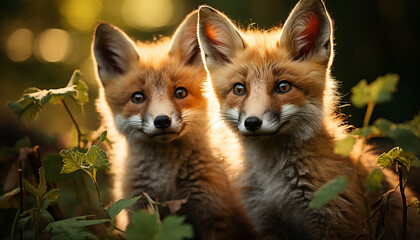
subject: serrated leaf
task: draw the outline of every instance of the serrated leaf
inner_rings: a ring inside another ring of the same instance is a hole
[[[25,190],[32,194],[32,195],[36,196],[38,195],[38,191],[37,188],[36,188],[30,183],[25,179],[23,179],[22,183]]]
[[[19,188],[16,188],[9,191],[0,196],[0,209],[18,208],[18,202],[14,197],[21,192]]]
[[[392,94],[396,91],[396,87],[398,83],[399,79],[399,75],[397,74],[388,74],[379,77],[369,85],[369,98],[375,103],[383,103],[392,100]]]
[[[169,215],[162,221],[161,232],[157,235],[156,240],[165,240],[169,239],[174,240],[181,240],[185,238],[189,238],[187,239],[193,238],[193,229],[190,224],[186,224],[184,223],[185,217],[177,216],[173,216]]]
[[[103,131],[105,132],[102,132],[99,138],[99,140],[97,144],[95,145],[98,145],[99,147],[100,143],[104,142],[107,138],[107,131]]]
[[[415,159],[415,155],[409,152],[404,151],[404,150],[399,147],[395,147],[386,153],[382,153],[379,157],[377,161],[377,164],[383,168],[385,168],[389,167],[393,165],[398,161],[399,163],[403,164],[409,169],[410,169],[412,161]]]
[[[23,230],[27,224],[27,223],[32,217],[30,214],[29,216],[21,218],[18,220],[18,224],[19,228]]]
[[[78,151],[74,149],[69,149],[71,150],[61,150],[59,154],[63,159],[63,166],[60,173],[62,174],[66,174],[71,173],[82,168],[83,161],[85,157],[85,154]]]
[[[49,223],[53,222],[54,220],[53,216],[46,210],[45,209],[41,209],[41,215],[44,220]]]
[[[44,195],[44,199],[47,200],[56,201],[58,199],[60,192],[60,190],[58,189],[53,189],[49,191]]]
[[[367,177],[365,182],[366,190],[367,188],[367,193],[371,193],[371,192],[375,191],[381,187],[381,183],[383,176],[382,172],[380,169],[376,168],[374,168]]]
[[[38,191],[38,195],[41,197],[43,197],[47,190],[47,185],[45,179],[45,169],[42,167],[40,167],[38,171],[39,171],[39,178]]]
[[[368,92],[368,87],[367,80],[365,79],[363,79],[355,86],[351,89],[351,93],[352,93],[351,97],[351,101],[355,107],[360,108],[361,108],[367,104],[369,99]]]
[[[71,78],[69,84],[65,88],[53,89],[46,90],[33,87],[25,90],[22,96],[18,101],[14,102],[10,102],[8,105],[15,113],[19,118],[23,118],[27,123],[31,123],[37,116],[41,110],[44,105],[48,104],[56,104],[65,98],[69,98],[76,102],[77,105],[83,110],[83,104],[88,101],[88,97],[87,92],[88,88],[86,84],[82,79],[80,72],[76,70]]]
[[[334,199],[338,196],[339,193],[343,192],[346,188],[348,184],[348,179],[344,176],[339,176],[334,179],[330,181],[314,193],[314,196],[310,203],[310,208],[320,208],[322,207],[330,201]]]
[[[86,220],[87,216],[81,216],[62,220],[49,223],[43,232],[52,232],[52,240],[83,240],[87,238],[96,238],[96,236],[91,233],[87,228],[89,226],[106,223],[110,221],[108,219],[90,220]]]
[[[131,222],[127,227],[126,231],[128,240],[149,240],[154,238],[159,231],[160,230],[157,221],[157,216],[155,215],[151,215],[144,211],[145,210],[141,210],[137,212],[132,216]]]
[[[127,199],[121,199],[116,202],[112,203],[113,204],[108,207],[107,213],[111,220],[115,220],[114,219],[123,209],[128,207],[132,205],[138,201],[141,197],[142,196],[138,196],[133,198]]]
[[[348,156],[351,152],[355,143],[355,139],[354,136],[350,135],[342,139],[337,141],[335,145],[334,151],[337,155],[338,154],[345,156]]]
[[[103,150],[97,145],[92,145],[94,146],[91,146],[86,154],[86,162],[92,165],[93,168],[100,169],[109,169],[109,164],[106,152]]]

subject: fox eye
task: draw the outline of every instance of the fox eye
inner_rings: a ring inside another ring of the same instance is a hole
[[[134,104],[138,104],[144,102],[146,100],[146,96],[142,92],[138,91],[136,93],[135,91],[131,97],[131,102],[136,103]]]
[[[180,99],[184,98],[188,95],[188,91],[183,87],[179,87],[175,89],[175,93],[174,93],[176,98]]]
[[[242,83],[238,82],[234,84],[233,89],[234,90],[232,90],[234,94],[240,96],[245,94],[246,92],[246,88]]]
[[[285,80],[283,80],[279,82],[276,87],[275,90],[278,93],[285,93],[289,92],[292,88],[292,86],[290,82]]]

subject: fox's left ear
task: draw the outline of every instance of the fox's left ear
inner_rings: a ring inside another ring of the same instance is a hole
[[[322,64],[328,64],[332,51],[332,23],[322,0],[301,0],[293,9],[286,21],[281,32],[280,41],[280,45],[286,48],[292,56],[294,60],[305,59],[303,58],[311,57]]]
[[[173,36],[171,45],[170,54],[179,56],[179,58],[187,64],[196,65],[202,65],[199,46],[197,36],[197,26],[198,12],[199,11],[195,10],[188,15],[180,25],[175,32]]]

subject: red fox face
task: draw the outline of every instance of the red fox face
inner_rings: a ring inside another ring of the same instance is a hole
[[[221,105],[221,115],[235,130],[246,136],[294,135],[305,139],[311,137],[321,125],[324,113],[328,93],[325,89],[332,89],[327,79],[328,69],[331,59],[332,44],[331,33],[331,22],[322,2],[318,0],[302,0],[297,5],[288,18],[282,30],[240,32],[227,17],[206,5],[199,8],[199,41],[206,67],[210,75],[213,87]]]
[[[148,141],[167,142],[180,137],[196,126],[196,120],[206,106],[205,100],[201,92],[201,86],[206,77],[205,69],[201,61],[196,35],[197,17],[197,12],[192,12],[177,30],[171,42],[162,40],[156,43],[150,43],[140,44],[137,49],[133,42],[120,30],[108,24],[101,24],[97,26],[93,46],[93,55],[96,61],[97,71],[97,76],[104,88],[104,96],[111,110],[116,127],[120,132],[128,137]]]

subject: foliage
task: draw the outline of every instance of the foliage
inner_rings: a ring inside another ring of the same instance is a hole
[[[8,106],[13,109],[15,113],[19,118],[23,118],[26,122],[30,123],[35,120],[44,105],[48,104],[55,104],[60,103],[65,100],[73,101],[79,107],[81,112],[83,112],[84,103],[88,102],[88,89],[87,85],[82,78],[80,71],[76,70],[73,74],[67,86],[63,88],[55,89],[51,89],[47,90],[34,87],[29,88],[25,90],[21,98],[17,101],[8,103]]]
[[[100,148],[100,144],[107,141],[107,131],[101,133],[96,144],[90,144],[95,139],[88,139],[82,147],[80,129],[65,101],[74,101],[83,114],[83,104],[88,102],[88,87],[77,69],[66,87],[57,89],[43,90],[36,88],[30,88],[26,90],[18,101],[9,103],[9,107],[14,110],[19,118],[23,118],[29,123],[35,119],[44,105],[62,103],[69,115],[78,133],[78,147],[70,149],[63,149],[57,154],[48,154],[42,162],[43,166],[39,168],[39,182],[33,185],[26,179],[22,180],[24,189],[35,197],[34,207],[22,212],[19,208],[11,234],[13,239],[14,228],[16,221],[22,231],[30,220],[34,223],[34,239],[40,239],[43,232],[51,232],[52,239],[82,239],[115,238],[112,230],[119,230],[118,239],[136,239],[140,236],[153,236],[153,239],[177,240],[193,237],[192,227],[184,223],[185,217],[167,216],[161,223],[158,206],[164,207],[169,206],[175,209],[179,205],[186,202],[188,198],[180,200],[173,200],[166,203],[160,203],[153,200],[145,193],[139,196],[128,199],[121,199],[112,203],[106,209],[102,208],[99,186],[97,175],[98,170],[107,170],[110,166],[106,152]],[[95,215],[85,215],[67,218],[56,221],[47,208],[57,202],[61,192],[57,187],[47,192],[47,180],[54,183],[68,183],[72,185],[82,182],[82,186],[75,186],[78,204],[82,205],[84,201],[89,201],[89,191],[85,188],[83,179],[78,172],[83,172],[89,175],[95,186],[98,197],[98,208],[94,211]],[[141,211],[133,215],[132,225],[127,229],[127,233],[115,226],[114,222],[116,217],[122,210],[126,209],[145,197],[153,212],[149,214]],[[22,191],[19,187],[0,196],[0,205],[6,208],[17,207],[15,196]],[[31,141],[27,137],[20,140],[12,148],[5,148],[1,149],[1,154],[17,154],[24,148],[31,147]],[[102,231],[93,231],[97,228],[91,226],[99,226]],[[78,190],[84,190],[87,194],[81,195]]]
[[[86,220],[87,217],[93,217],[91,216],[80,216],[78,217],[70,218],[58,221],[52,222],[48,224],[44,231],[52,232],[52,240],[83,240],[88,238],[91,239],[95,239],[98,237],[92,233],[86,228],[89,226],[106,223],[110,221],[108,219],[90,220]]]
[[[128,239],[145,240],[165,240],[169,239],[176,240],[181,240],[185,238],[193,238],[193,231],[191,226],[183,223],[186,217],[169,216],[163,219],[161,224],[158,215],[154,214],[151,215],[144,211],[145,210],[141,210],[132,215],[132,221],[127,228]]]
[[[330,201],[336,198],[340,192],[344,191],[348,185],[348,181],[347,177],[343,176],[339,176],[334,179],[330,181],[323,186],[317,191],[315,193],[313,198],[310,203],[310,207],[313,208],[320,208],[322,207]]]
[[[381,187],[381,183],[383,176],[383,174],[381,170],[377,168],[374,168],[367,177],[365,181],[366,190],[368,194],[375,191]]]

